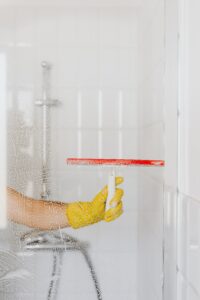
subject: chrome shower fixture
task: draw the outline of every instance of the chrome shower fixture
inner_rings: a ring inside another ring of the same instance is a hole
[[[85,242],[81,242],[67,234],[63,233],[62,236],[56,231],[52,233],[47,231],[34,230],[32,231],[24,234],[21,238],[22,245],[25,250],[56,250],[60,250],[64,251],[69,250],[79,250],[83,248],[85,249],[90,246],[89,245],[89,244]]]
[[[29,251],[52,251],[53,255],[53,273],[54,275],[50,283],[47,300],[56,299],[57,292],[57,288],[59,284],[61,268],[62,268],[62,254],[63,254],[69,251],[78,251],[83,255],[85,262],[88,267],[94,286],[96,292],[96,296],[98,300],[103,300],[102,295],[100,287],[96,273],[91,259],[88,250],[89,246],[89,242],[82,242],[75,238],[69,235],[64,232],[61,233],[57,231],[50,232],[37,230],[32,231],[27,233],[21,236],[21,242],[24,250]]]
[[[49,81],[50,77],[50,73],[52,66],[49,62],[45,61],[42,61],[41,64],[41,66],[43,70],[43,81],[42,94],[42,98],[37,100],[36,100],[35,104],[39,106],[52,106],[60,104],[58,99],[52,99],[49,94],[50,89],[50,85]]]
[[[41,64],[42,67],[46,68],[50,68],[51,66],[51,64],[46,61],[42,61]]]
[[[51,106],[55,106],[59,104],[59,100],[57,99],[52,99],[50,96],[50,78],[51,64],[46,61],[41,61],[41,65],[43,72],[42,93],[42,97],[35,102],[36,105],[42,107],[42,185],[41,198],[47,200],[49,197],[50,192],[48,187],[49,167],[48,159],[49,147],[49,142],[50,134],[49,136],[50,120],[50,108]]]

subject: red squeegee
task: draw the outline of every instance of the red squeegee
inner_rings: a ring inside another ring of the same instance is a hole
[[[163,160],[148,160],[128,159],[123,159],[103,158],[67,158],[66,161],[68,165],[111,165],[116,166],[114,165],[123,166],[144,166],[142,167],[149,166],[163,166],[165,165],[165,161]]]
[[[100,165],[103,166],[113,166],[111,167],[120,166],[127,166],[155,167],[163,167],[166,163],[162,160],[145,160],[131,159],[127,159],[99,158],[67,158],[66,161],[68,165],[74,165],[81,166],[79,165],[92,166],[96,166]],[[114,197],[116,187],[115,186],[115,173],[114,169],[110,175],[109,174],[108,181],[108,195],[106,203],[106,211],[109,210],[112,206],[109,201]]]

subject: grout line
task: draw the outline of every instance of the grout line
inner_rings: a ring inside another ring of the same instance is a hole
[[[152,127],[157,125],[161,125],[162,124],[163,129],[164,127],[165,122],[161,120],[159,120],[148,124],[142,127],[140,125],[137,129],[141,131],[147,129],[151,128]]]

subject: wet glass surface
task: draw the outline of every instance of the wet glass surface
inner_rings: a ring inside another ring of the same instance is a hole
[[[141,20],[134,7],[92,7],[78,8],[29,6],[3,8],[0,12],[0,31],[5,34],[0,35],[0,51],[6,54],[7,66],[7,185],[23,195],[21,200],[25,208],[28,196],[36,201],[42,198],[47,201],[61,201],[66,204],[76,201],[91,201],[94,197],[108,182],[108,176],[114,167],[109,166],[67,166],[66,157],[82,157],[144,159],[163,159],[163,126],[162,111],[163,89],[163,60],[162,44],[158,49],[154,36],[154,32],[164,17],[162,3],[157,6],[157,21],[151,23],[148,44],[157,49],[157,54],[151,54],[149,63],[146,54],[146,32],[149,18],[144,15]],[[162,215],[163,179],[162,168],[129,168],[116,166],[115,170],[116,174],[124,177],[123,215],[118,219],[110,223],[102,222],[76,230],[69,228],[54,230],[38,230],[9,220],[7,228],[0,233],[0,299],[4,300],[65,300],[92,300],[96,299],[111,300],[117,299],[146,300],[144,294],[137,294],[145,287],[150,296],[154,289],[159,296],[163,290],[160,280],[162,269]],[[47,60],[51,66],[46,73],[40,64]],[[152,282],[148,283],[153,268]],[[57,98],[59,102],[51,102]],[[161,28],[160,40],[163,33]],[[23,220],[28,221],[25,215]]]

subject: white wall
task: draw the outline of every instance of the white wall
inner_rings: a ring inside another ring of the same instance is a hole
[[[141,13],[140,24],[140,58],[141,62],[139,88],[139,157],[149,159],[164,159],[164,117],[163,113],[164,105],[164,78],[165,58],[164,39],[165,35],[164,16],[164,1],[146,1],[144,9]],[[138,259],[138,264],[139,282],[138,287],[139,291],[138,300],[148,300],[162,299],[163,250],[163,177],[163,169],[157,169],[144,169],[140,171],[139,178],[139,196],[138,207],[139,211],[138,220],[138,240],[139,244]]]
[[[8,59],[8,119],[9,131],[8,147],[9,153],[9,184],[29,195],[40,197],[41,179],[41,108],[35,107],[34,101],[41,97],[42,79],[41,60],[47,60],[52,64],[51,89],[51,97],[60,99],[61,105],[51,109],[51,136],[50,143],[51,171],[50,175],[51,197],[62,201],[90,200],[107,181],[108,170],[68,168],[65,163],[65,159],[70,156],[113,157],[137,157],[137,142],[138,132],[137,123],[138,71],[138,33],[136,12],[129,8],[77,8],[41,7],[35,8],[17,7],[15,8],[2,8],[0,12],[0,47]],[[89,240],[91,244],[91,251],[105,300],[120,299],[137,299],[137,222],[138,218],[137,197],[137,177],[136,170],[118,171],[125,176],[125,184],[124,215],[118,220],[110,224],[103,223],[77,231],[68,230],[66,231],[82,240]],[[78,255],[66,254],[59,300],[69,297],[71,299],[94,299],[95,295],[89,275],[84,267],[84,263]],[[53,258],[42,255],[22,258],[37,279],[32,281],[28,295],[19,289],[20,299],[45,299]],[[12,250],[19,246],[18,238],[22,228],[12,224],[11,228]]]
[[[164,299],[177,300],[177,290],[176,292],[177,274],[176,262],[177,260],[177,237],[176,233],[177,223],[177,198],[178,176],[178,86],[178,32],[179,28],[178,19],[178,1],[169,0],[166,2],[165,17],[165,22],[166,32],[165,43],[166,47],[165,52],[166,57],[165,80],[165,105],[164,109],[165,129],[165,158],[166,162],[165,171],[165,186],[164,209],[164,239],[165,243],[164,266]]]
[[[200,300],[200,246],[199,242],[200,234],[200,203],[199,174],[199,165],[200,161],[199,156],[200,145],[198,137],[198,132],[200,124],[199,119],[200,108],[199,101],[200,90],[199,85],[199,72],[200,62],[199,58],[200,44],[200,40],[197,31],[199,27],[199,17],[200,3],[197,1],[192,0],[188,1],[181,1],[180,12],[180,67],[181,71],[180,76],[180,141],[180,146],[179,153],[180,157],[179,172],[179,199],[178,206],[179,210],[178,219],[178,259],[177,263],[178,269],[178,300],[186,299],[189,300]]]
[[[188,300],[196,300],[200,299],[200,275],[199,224],[200,208],[199,201],[200,197],[199,188],[199,142],[198,138],[199,118],[200,109],[199,102],[199,82],[198,78],[200,41],[197,32],[199,25],[199,1],[168,1],[167,12],[167,58],[168,63],[167,68],[167,90],[168,100],[166,108],[166,158],[168,163],[165,174],[165,178],[167,186],[166,193],[166,204],[168,208],[166,212],[166,230],[167,244],[165,257],[166,267],[166,279],[165,299]],[[177,57],[179,60],[179,78],[177,73]],[[179,93],[176,84],[179,79]],[[179,24],[177,24],[177,17],[179,11]],[[179,41],[178,39],[177,32],[179,32]]]

